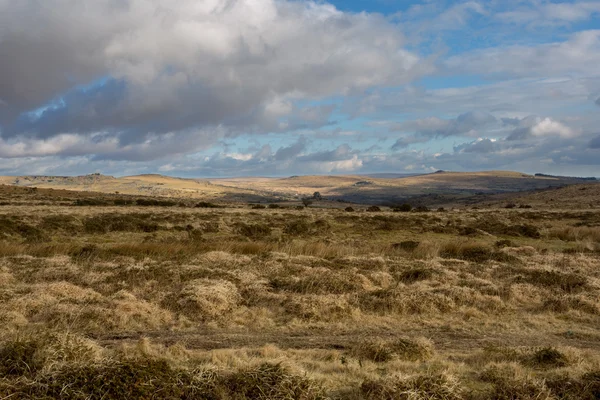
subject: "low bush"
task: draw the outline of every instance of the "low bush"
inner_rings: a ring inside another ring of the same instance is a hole
[[[115,206],[124,206],[133,205],[134,203],[134,201],[130,199],[114,199],[113,202]]]
[[[75,206],[107,206],[115,204],[113,203],[103,199],[95,198],[86,198],[82,199],[77,199],[74,203]]]
[[[376,206],[371,206],[366,209],[367,212],[379,212],[381,211],[380,207]]]
[[[174,201],[169,200],[147,199],[137,199],[135,203],[139,206],[144,206],[165,207],[173,207],[178,205],[178,203]]]
[[[443,246],[439,256],[446,258],[455,258],[479,263],[492,260],[506,262],[516,261],[515,257],[502,252],[496,251],[486,245],[471,243],[451,242]]]
[[[397,212],[409,212],[412,210],[412,206],[409,204],[403,204],[399,206],[397,206],[392,208],[392,211]]]
[[[203,201],[198,203],[193,207],[198,208],[220,208],[222,207],[213,203]]]
[[[413,209],[414,212],[428,212],[431,210],[427,207],[422,205]]]

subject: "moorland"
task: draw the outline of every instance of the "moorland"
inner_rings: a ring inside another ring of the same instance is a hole
[[[101,176],[81,177],[80,183],[45,177],[13,178],[0,187],[0,399],[598,399],[600,392],[600,184],[500,174],[490,186],[490,174],[456,181],[456,174],[439,184],[442,174],[431,174],[412,184],[397,182],[379,206],[373,205],[389,178],[349,177],[341,184],[316,185],[318,178],[294,177],[284,181],[305,180],[300,189],[276,183],[231,180],[200,182],[190,196],[188,180],[174,188],[174,178],[154,177],[136,178],[134,185],[97,182],[112,179]],[[373,190],[373,196],[337,197],[344,187],[358,191]],[[526,181],[524,193],[509,186],[519,179]],[[324,196],[302,203],[298,197],[310,196],[316,190]]]

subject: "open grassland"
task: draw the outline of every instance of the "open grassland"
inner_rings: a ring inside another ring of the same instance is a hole
[[[404,212],[310,208],[254,207],[240,204],[217,208],[215,204],[113,197],[72,196],[20,188],[0,210],[0,399],[166,399],[597,399],[600,395],[600,211],[546,210],[522,208]]]
[[[68,177],[54,176],[0,176],[0,184],[26,188],[65,190],[136,196],[158,196],[189,200],[219,201],[228,202],[290,201],[312,196],[316,191],[329,201],[384,205],[393,205],[408,201],[418,204],[432,206],[455,204],[471,204],[497,200],[495,196],[506,194],[510,196],[517,192],[537,190],[542,191],[577,184],[586,184],[597,189],[584,193],[580,191],[576,197],[587,208],[594,204],[593,193],[597,194],[600,187],[595,180],[565,177],[535,176],[512,171],[448,172],[439,171],[431,174],[398,177],[349,175],[337,176],[296,176],[281,178],[256,178],[252,177],[219,179],[184,179],[153,174],[122,177],[105,176],[100,174]],[[555,195],[546,196],[542,194],[539,199],[530,199],[538,204],[572,207],[572,204],[548,203]]]

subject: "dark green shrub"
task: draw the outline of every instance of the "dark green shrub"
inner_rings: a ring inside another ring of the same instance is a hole
[[[115,203],[109,203],[107,200],[94,198],[86,198],[82,199],[77,199],[74,204],[76,206],[108,206],[113,204]]]
[[[178,205],[178,203],[174,201],[169,200],[147,199],[137,199],[135,203],[139,206],[145,206],[166,207],[173,207]]]
[[[222,207],[213,203],[207,202],[200,202],[195,205],[195,208],[222,208]]]
[[[403,204],[399,206],[393,207],[393,211],[396,212],[409,212],[412,210],[412,206],[409,204]]]
[[[354,208],[350,207],[346,207],[345,210],[347,212],[353,212],[355,211]]]
[[[124,206],[133,205],[134,203],[134,201],[130,199],[114,199],[113,202],[115,206]]]
[[[380,207],[376,206],[371,206],[366,209],[367,212],[379,212],[381,211]]]

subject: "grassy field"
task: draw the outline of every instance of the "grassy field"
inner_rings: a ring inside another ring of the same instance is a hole
[[[599,190],[598,182],[578,178],[562,177],[536,176],[510,171],[485,171],[481,172],[440,172],[429,174],[399,177],[349,175],[331,176],[295,176],[282,178],[252,177],[212,179],[185,179],[154,174],[120,177],[105,176],[100,174],[67,177],[55,176],[0,176],[0,184],[26,188],[48,189],[139,196],[157,196],[188,200],[222,201],[228,203],[290,201],[312,196],[316,192],[331,201],[381,205],[392,205],[409,201],[415,204],[434,206],[454,204],[471,204],[497,201],[497,196],[505,194],[512,198],[516,192],[539,190],[545,192],[571,185],[583,184],[594,189],[587,193],[579,192],[577,198],[583,197]],[[595,203],[593,200],[585,203],[586,208]],[[539,200],[546,201],[543,194]]]
[[[95,194],[3,187],[0,211],[0,399],[257,399],[597,399],[600,395],[600,210],[556,210],[515,207],[398,212],[354,206],[354,210],[232,204],[223,208],[211,203],[103,196]]]

